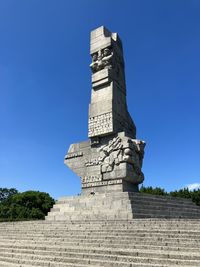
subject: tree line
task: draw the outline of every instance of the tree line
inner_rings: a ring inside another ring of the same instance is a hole
[[[44,219],[48,212],[55,202],[55,201],[48,193],[36,191],[28,191],[21,193],[16,190],[17,189],[11,188],[12,189],[4,188],[0,188],[0,221],[4,221],[27,220],[33,220]]]

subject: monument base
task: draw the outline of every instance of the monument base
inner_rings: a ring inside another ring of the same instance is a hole
[[[46,220],[62,221],[63,220],[82,220],[80,221],[89,220],[127,220],[137,218],[196,218],[200,219],[200,207],[196,205],[189,199],[184,199],[166,196],[161,196],[131,192],[119,192],[118,190],[115,192],[107,192],[88,194],[84,194],[79,196],[65,197],[60,198],[48,214]]]

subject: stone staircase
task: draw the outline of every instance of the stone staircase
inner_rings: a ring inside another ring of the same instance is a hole
[[[101,220],[113,220],[118,219],[120,220],[138,218],[187,218],[200,219],[200,207],[198,206],[189,199],[185,199],[166,196],[159,196],[147,194],[124,192],[110,192],[92,195],[84,195],[69,197],[64,197],[60,198],[51,210],[45,220],[88,220],[92,219]]]
[[[109,267],[113,266],[128,267],[154,267],[181,266],[200,267],[200,207],[196,206],[191,200],[168,197],[156,196],[145,194],[122,192],[108,192],[94,195],[84,195],[72,197],[64,197],[58,200],[44,221],[16,222],[4,223],[0,223],[0,267],[27,267],[36,266],[40,267],[44,266],[53,267],[80,267],[93,266]]]
[[[0,267],[27,267],[36,266],[40,267],[44,266],[53,267],[80,267],[93,266],[109,267],[113,266],[128,267],[167,267],[171,266],[196,267],[200,266],[200,219],[153,219],[115,220],[66,221],[36,221],[26,222],[0,223]]]

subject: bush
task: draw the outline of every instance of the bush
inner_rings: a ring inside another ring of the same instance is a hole
[[[15,194],[9,197],[5,200],[0,203],[0,220],[3,221],[23,220],[44,219],[48,212],[55,202],[53,198],[52,199],[48,193],[47,193],[35,191],[25,191],[27,192],[19,193]]]

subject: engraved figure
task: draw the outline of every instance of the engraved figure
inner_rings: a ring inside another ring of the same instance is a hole
[[[113,61],[112,63],[113,59],[112,61],[113,56],[113,52],[108,48],[105,48],[103,51],[103,55],[102,62],[103,68],[107,68],[109,69],[113,68]]]
[[[92,64],[91,62],[90,67],[93,73],[97,72],[99,70],[98,65],[98,54],[96,53],[95,52],[92,56]]]
[[[141,171],[143,155],[144,155],[144,148],[145,144],[143,141],[135,140],[131,141],[131,140],[123,145],[121,138],[117,137],[109,141],[108,145],[103,146],[100,150],[100,156],[98,160],[99,164],[100,166],[101,164],[101,173],[110,172],[114,170],[115,165],[119,165],[120,163],[125,162],[129,163],[134,169],[138,176],[143,177],[143,173]]]
[[[105,48],[105,49],[98,51],[98,53],[94,53],[92,56],[92,64],[91,62],[90,67],[93,73],[94,73],[105,68],[111,69],[113,66],[113,59],[112,61],[113,56],[113,52],[109,48]]]
[[[109,172],[113,171],[115,165],[119,165],[121,161],[120,158],[122,159],[122,150],[123,146],[119,137],[116,137],[109,141],[108,145],[106,145],[100,149],[100,159],[101,171],[102,173]],[[121,158],[120,156],[121,153]]]

